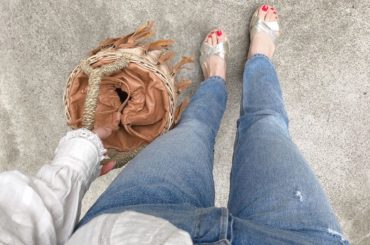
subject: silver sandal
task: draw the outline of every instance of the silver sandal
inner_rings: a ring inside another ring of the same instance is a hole
[[[200,49],[200,64],[203,71],[203,74],[207,74],[208,70],[207,63],[206,65],[206,60],[211,56],[216,55],[214,56],[218,56],[226,61],[230,52],[230,47],[229,42],[227,37],[226,36],[225,41],[219,43],[215,46],[213,47],[211,46],[207,43],[203,41],[203,42]]]
[[[257,10],[256,10],[252,17],[250,24],[250,40],[253,40],[253,37],[259,32],[264,32],[268,34],[271,38],[275,45],[278,37],[279,37],[280,33],[279,25],[277,21],[267,22],[269,21],[260,20],[258,17],[258,13],[259,9]]]

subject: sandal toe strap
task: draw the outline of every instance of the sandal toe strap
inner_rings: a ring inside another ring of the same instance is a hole
[[[229,44],[226,40],[225,42],[222,42],[213,47],[206,43],[203,44],[201,51],[201,56],[206,57],[213,56],[211,55],[216,55],[224,59],[226,59],[228,55],[229,51]]]
[[[264,20],[255,19],[254,23],[252,23],[251,35],[253,36],[258,32],[264,32],[268,34],[270,36],[274,43],[275,43],[280,34],[279,31],[279,25],[277,21],[270,22],[262,21]]]

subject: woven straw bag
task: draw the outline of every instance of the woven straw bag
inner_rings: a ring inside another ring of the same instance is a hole
[[[191,84],[190,80],[175,81],[175,76],[185,64],[192,62],[191,57],[184,57],[178,64],[171,66],[170,61],[175,52],[169,50],[173,40],[160,40],[146,43],[142,41],[154,34],[153,29],[153,22],[149,22],[144,26],[140,27],[134,32],[126,36],[107,39],[100,43],[99,47],[93,50],[90,57],[83,60],[71,73],[67,81],[64,93],[64,104],[67,123],[72,129],[85,128],[91,130],[98,127],[105,127],[112,128],[112,135],[103,141],[104,146],[108,149],[108,158],[117,160],[117,167],[123,166],[139,152],[146,145],[175,126],[189,102],[189,98],[185,96],[180,96]]]

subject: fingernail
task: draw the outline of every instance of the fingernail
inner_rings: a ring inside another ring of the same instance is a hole
[[[268,6],[264,5],[263,4],[262,9],[263,11],[267,11],[268,10]]]
[[[222,31],[217,31],[216,35],[217,33],[217,36],[221,36],[222,35]]]

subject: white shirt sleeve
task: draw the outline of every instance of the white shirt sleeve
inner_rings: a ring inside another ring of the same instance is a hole
[[[101,214],[90,221],[78,229],[67,242],[66,245],[86,244],[91,245],[114,245],[118,244],[131,245],[193,245],[192,240],[189,233],[178,228],[168,221],[161,218],[132,211],[126,211],[121,213],[111,213]]]
[[[80,129],[69,132],[60,142],[55,152],[55,156],[51,163],[46,165],[41,168],[35,177],[29,177],[17,171],[12,171],[0,173],[0,244],[62,244],[66,242],[71,235],[80,215],[80,206],[82,198],[88,189],[91,183],[99,174],[100,169],[99,164],[104,157],[105,151],[98,136],[87,130]]]

